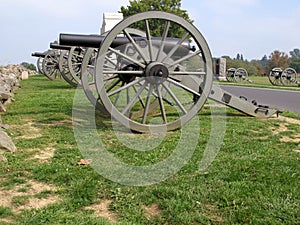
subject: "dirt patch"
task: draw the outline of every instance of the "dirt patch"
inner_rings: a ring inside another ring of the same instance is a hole
[[[279,127],[276,128],[272,127],[270,129],[274,135],[277,135],[283,132],[288,131],[288,127],[287,129],[288,124],[282,123],[281,124],[280,122]]]
[[[98,204],[96,204],[83,208],[86,210],[93,210],[96,217],[102,217],[109,221],[114,222],[117,220],[117,216],[109,209],[109,205],[114,201],[108,199],[103,201]]]
[[[41,137],[42,135],[41,129],[33,122],[27,119],[24,119],[24,123],[21,125],[10,125],[13,131],[14,130],[18,132],[20,132],[20,136],[17,136],[16,139],[33,139]]]
[[[292,118],[281,116],[280,116],[277,118],[276,119],[288,122],[289,123],[295,124],[299,124],[300,126],[300,120]]]
[[[279,135],[284,132],[289,131],[291,131],[288,127],[289,124],[295,124],[300,125],[300,120],[286,117],[282,116],[277,117],[279,118],[275,118],[278,120],[283,121],[286,123],[281,123],[280,122],[279,127],[270,127],[269,130],[271,130],[274,136],[275,135]],[[289,136],[282,136],[280,139],[281,142],[289,142],[300,143],[300,134],[296,133],[298,134],[292,134]]]
[[[59,197],[57,196],[48,196],[48,197],[44,199],[36,198],[30,198],[26,203],[26,205],[20,206],[16,209],[19,211],[35,209],[40,209],[45,207],[51,204],[53,204],[59,202]]]
[[[51,204],[55,203],[59,201],[58,197],[52,194],[47,195],[43,198],[36,198],[35,195],[39,194],[46,191],[53,192],[57,190],[54,186],[38,182],[32,180],[28,180],[26,183],[17,185],[13,188],[9,190],[3,189],[5,188],[0,189],[0,196],[5,196],[0,198],[0,206],[11,208],[13,213],[18,213],[24,210],[31,209],[39,209]],[[17,197],[26,199],[26,201],[22,204],[14,205],[13,201]]]
[[[216,214],[217,209],[216,206],[212,205],[205,205],[206,213],[207,216],[213,221],[218,223],[222,223],[224,222],[222,218]]]
[[[12,222],[13,222],[11,218],[0,218],[0,223],[3,223],[12,224]]]
[[[33,151],[37,151],[38,152],[35,156],[31,157],[34,159],[38,159],[40,163],[44,163],[48,161],[49,159],[53,158],[56,150],[54,147],[47,147],[43,149],[33,149]]]
[[[284,136],[279,140],[282,142],[289,142],[300,143],[300,138],[298,137],[297,139],[295,136],[291,137]]]
[[[150,206],[142,206],[142,207],[145,211],[146,216],[149,220],[153,217],[157,216],[161,214],[161,210],[160,210],[158,205],[157,204],[153,204]]]

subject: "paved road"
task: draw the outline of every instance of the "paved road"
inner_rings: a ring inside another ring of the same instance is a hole
[[[242,96],[246,97],[249,101],[255,100],[259,103],[257,104],[266,105],[276,108],[282,111],[286,110],[295,112],[300,114],[300,88],[296,91],[279,90],[275,89],[257,88],[248,87],[232,86],[223,86],[222,84],[221,88],[237,96]]]

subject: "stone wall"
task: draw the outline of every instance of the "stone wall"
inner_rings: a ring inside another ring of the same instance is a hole
[[[36,74],[36,71],[29,70],[24,67],[20,65],[8,65],[4,67],[0,66],[0,112],[6,112],[5,105],[9,103],[13,98],[16,90],[21,87],[20,80],[28,79],[30,75]],[[10,137],[9,137],[5,131],[6,126],[2,124],[1,113],[0,116],[0,161],[6,161],[6,158],[2,154],[7,151],[11,152],[15,152],[16,148]]]

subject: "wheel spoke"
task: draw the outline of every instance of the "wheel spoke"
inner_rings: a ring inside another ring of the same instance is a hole
[[[187,34],[186,32],[183,36],[178,42],[172,49],[168,54],[162,61],[163,64],[167,59],[168,59],[172,57],[173,55],[182,44],[186,39],[189,35],[188,31]]]
[[[114,79],[118,77],[118,74],[115,75],[110,77],[103,80],[104,82]]]
[[[206,75],[206,72],[194,72],[184,71],[180,71],[176,72],[178,71],[174,71],[169,73],[170,76],[183,75],[196,75],[201,76]]]
[[[147,84],[146,85],[146,81],[143,86],[140,88],[131,101],[130,101],[122,112],[122,114],[125,114],[123,115],[127,114],[127,113],[130,109],[137,99],[141,94],[142,92],[145,88]]]
[[[167,21],[165,27],[162,37],[160,48],[157,55],[156,61],[160,61],[160,57],[163,51],[166,39],[169,31],[170,25],[170,21]]]
[[[150,61],[153,61],[153,51],[152,47],[153,49],[151,35],[149,24],[149,21],[147,20],[145,20],[146,34],[146,35],[148,42],[148,48],[150,57]]]
[[[147,123],[146,122],[147,117],[149,110],[151,99],[152,94],[153,90],[153,86],[150,82],[150,86],[148,91],[147,100],[146,98],[146,103],[143,114],[142,123],[143,124]]]
[[[119,79],[113,83],[106,91],[109,92],[110,91],[122,81]]]
[[[116,106],[118,101],[120,97],[121,92],[118,92],[116,95],[113,105]],[[124,80],[121,85],[122,88],[125,84]]]
[[[107,56],[105,56],[105,59],[114,66],[117,67],[117,65],[114,61],[110,60],[112,59]]]
[[[172,97],[176,104],[181,110],[185,115],[187,112],[183,105],[181,103],[176,96],[168,86],[163,83],[162,84],[162,85],[166,90],[171,97]]]
[[[139,100],[143,108],[145,107],[145,105],[142,98],[139,96]],[[134,92],[137,93],[137,90],[135,86],[133,86]]]
[[[123,31],[126,36],[129,40],[135,49],[139,54],[141,56],[145,63],[147,63],[147,61],[150,61],[146,59],[146,57],[139,46],[137,44],[135,41],[127,31],[125,28]]]
[[[124,90],[141,81],[145,79],[143,78],[139,78],[141,79],[136,79],[136,80],[129,83],[119,88],[112,92],[108,93],[108,97],[109,97]],[[112,89],[105,91],[108,92]]]
[[[132,62],[137,65],[138,65],[143,68],[147,67],[146,66],[138,61],[122,53],[121,52],[110,47],[109,46],[109,50],[122,57]]]
[[[174,62],[169,66],[168,65],[168,69],[176,65],[181,63],[182,62],[186,60],[188,60],[193,57],[201,53],[201,50],[199,50],[191,54],[186,55],[188,56],[183,57],[178,60]]]
[[[168,78],[167,81],[174,85],[179,87],[187,91],[200,97],[201,96],[200,93],[197,92],[188,87],[184,86],[186,85],[181,84],[178,82],[170,78]]]
[[[162,93],[161,95],[161,90],[159,89],[159,85],[156,84],[156,88],[158,96],[159,103],[160,107],[161,114],[163,121],[166,125],[167,122],[167,119],[165,110],[163,102]]]
[[[133,75],[141,75],[145,72],[141,71],[125,71],[119,70],[111,71],[107,70],[109,71],[103,71],[103,74],[118,74]]]

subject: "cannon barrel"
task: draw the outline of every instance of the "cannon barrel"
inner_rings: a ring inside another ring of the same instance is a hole
[[[71,48],[71,46],[61,45],[55,42],[51,42],[53,43],[50,43],[50,48],[54,49],[63,50],[70,50]]]
[[[97,35],[70,34],[61,33],[59,36],[59,45],[73,46],[88,47],[95,48],[99,48],[104,40],[105,36]],[[178,56],[185,55],[190,51],[194,51],[194,50],[190,45],[189,41],[187,40],[181,44],[181,46],[180,50],[176,51],[174,54]],[[167,38],[164,47],[164,52],[168,52],[177,44],[180,39],[176,38]],[[113,41],[111,47],[114,48],[130,43],[129,39],[126,37],[116,37]],[[144,37],[137,36],[133,36],[133,38],[138,44],[139,42],[143,45],[146,44],[147,46],[147,39]],[[159,37],[153,37],[152,36],[151,41],[154,46],[159,47],[161,44],[161,38]]]
[[[40,57],[45,58],[46,54],[44,53],[39,52],[35,52],[30,55],[33,57]]]
[[[59,43],[60,45],[71,46],[79,46],[84,47],[99,48],[100,46],[100,45],[104,39],[104,36],[96,35],[91,35],[73,34],[65,34],[63,33],[59,35]]]

